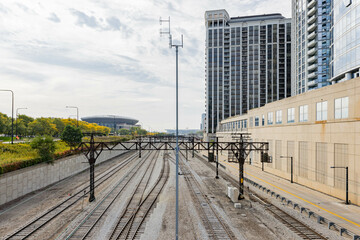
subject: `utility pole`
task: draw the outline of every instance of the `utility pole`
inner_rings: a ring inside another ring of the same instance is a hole
[[[75,106],[66,106],[66,108],[76,108],[77,112],[77,127],[79,127],[78,123],[79,119],[79,108]]]
[[[291,172],[290,170],[291,174],[291,178],[290,182],[293,183],[293,157],[291,156],[280,156],[280,158],[289,158],[291,162],[291,168],[290,166],[291,170],[290,168]]]
[[[172,37],[170,29],[170,17],[166,20],[162,20],[160,17],[160,26],[163,22],[168,23],[168,30],[166,31],[161,31],[160,29],[160,35],[165,34],[169,36],[169,48],[171,48],[175,47],[176,53],[176,226],[175,239],[178,240],[178,190],[179,192],[178,185],[179,165],[179,158],[178,129],[178,49],[179,47],[183,48],[183,35],[181,35],[181,44],[173,44],[172,39]]]

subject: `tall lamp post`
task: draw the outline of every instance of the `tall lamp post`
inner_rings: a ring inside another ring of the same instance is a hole
[[[162,20],[160,17],[160,25],[164,22],[168,22],[168,30],[166,31],[161,31],[160,29],[160,35],[165,34],[169,36],[169,48],[171,48],[175,47],[176,51],[176,224],[175,239],[178,240],[178,197],[179,193],[178,186],[179,164],[179,155],[178,134],[178,49],[179,47],[183,48],[183,35],[181,35],[181,44],[173,44],[172,40],[172,36],[170,30],[170,17],[166,20]]]
[[[17,125],[18,127],[18,110],[23,109],[28,109],[26,108],[17,108],[16,111],[16,132],[15,130],[16,134],[15,133],[16,137],[18,134],[18,130],[17,132],[18,128]]]
[[[291,183],[293,183],[293,157],[291,156],[280,156],[280,158],[289,158],[291,162]]]
[[[76,108],[77,112],[77,127],[80,127],[78,125],[79,115],[79,111],[78,107],[74,106],[66,106],[66,108]]]
[[[349,204],[348,191],[348,169],[347,165],[346,167],[330,166],[332,167],[329,167],[334,169],[337,168],[341,168],[346,170],[346,200],[345,204],[347,205]]]
[[[13,134],[14,136],[13,132],[14,128],[13,124],[14,116],[13,117],[14,111],[14,92],[11,90],[4,89],[0,89],[0,91],[6,91],[11,92],[12,96],[12,124],[11,139],[11,144],[13,144]]]

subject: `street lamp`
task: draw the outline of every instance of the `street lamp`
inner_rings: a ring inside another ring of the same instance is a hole
[[[79,115],[79,111],[78,107],[74,106],[66,106],[66,108],[76,108],[77,112],[77,128],[78,126]]]
[[[347,205],[349,204],[348,193],[348,169],[347,165],[346,167],[330,166],[332,167],[329,167],[334,169],[337,168],[341,168],[346,170],[346,200],[345,204]]]
[[[170,32],[170,18],[169,16],[168,20],[162,20],[160,17],[160,24],[161,26],[162,22],[167,22],[168,24],[168,30],[166,31],[161,31],[160,29],[160,35],[165,34],[169,36],[169,48],[171,48],[175,47],[176,51],[176,226],[175,239],[177,240],[178,238],[178,194],[179,196],[178,189],[178,185],[179,165],[179,155],[178,134],[178,49],[179,47],[183,48],[183,35],[181,35],[181,44],[173,44],[172,40],[172,36]]]
[[[13,127],[13,123],[14,115],[13,117],[14,109],[14,92],[12,90],[0,89],[0,91],[7,91],[12,93],[12,129],[11,133],[12,131],[11,136],[11,144],[13,144],[13,129],[14,131]]]
[[[291,183],[293,183],[293,157],[291,156],[280,156],[280,158],[290,158],[291,162]]]
[[[26,108],[17,108],[16,111],[16,135],[15,133],[16,137],[18,135],[17,131],[18,129],[17,124],[18,126],[18,110],[23,109],[28,109]]]

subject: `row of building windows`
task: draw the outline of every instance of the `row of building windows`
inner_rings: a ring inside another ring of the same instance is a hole
[[[335,99],[334,104],[334,119],[341,119],[348,118],[348,114],[349,102],[348,97],[344,97]],[[328,101],[316,102],[316,121],[323,121],[327,120],[328,110]],[[223,124],[222,125],[220,130],[226,131],[247,129],[247,124],[246,119],[242,119],[244,120],[240,120]],[[308,122],[308,105],[300,105],[299,108],[299,122]],[[263,114],[260,119],[260,116],[250,117],[249,120],[249,126],[252,127],[254,122],[255,127],[265,125],[265,117]],[[295,108],[287,108],[287,123],[295,123]],[[275,113],[275,124],[282,124],[283,115],[281,110],[277,110]],[[267,125],[272,125],[274,122],[274,112],[267,112]]]

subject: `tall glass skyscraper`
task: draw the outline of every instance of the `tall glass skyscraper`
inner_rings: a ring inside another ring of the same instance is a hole
[[[294,46],[292,54],[294,58],[293,65],[293,95],[298,94],[314,89],[333,84],[339,81],[347,80],[359,76],[360,60],[360,2],[349,0],[292,0],[292,18]]]
[[[331,12],[331,0],[324,0],[320,1],[314,0],[292,0],[292,18],[294,46],[293,58],[294,62],[293,67],[293,95],[299,94],[309,90],[318,88],[331,84],[327,81],[330,79],[330,52],[331,37],[330,33],[331,25],[330,10]]]
[[[230,18],[226,10],[205,11],[206,40],[206,133],[215,133],[218,122],[229,117],[246,113],[250,109],[260,107],[267,103],[291,96],[291,19],[284,18],[281,14],[271,14]]]
[[[331,50],[332,54],[331,65],[331,70],[332,76],[331,81],[334,83],[338,81],[348,80],[355,77],[359,77],[360,59],[360,1],[344,0],[333,0],[332,7],[332,13],[331,15],[333,24],[331,30],[332,41]]]

